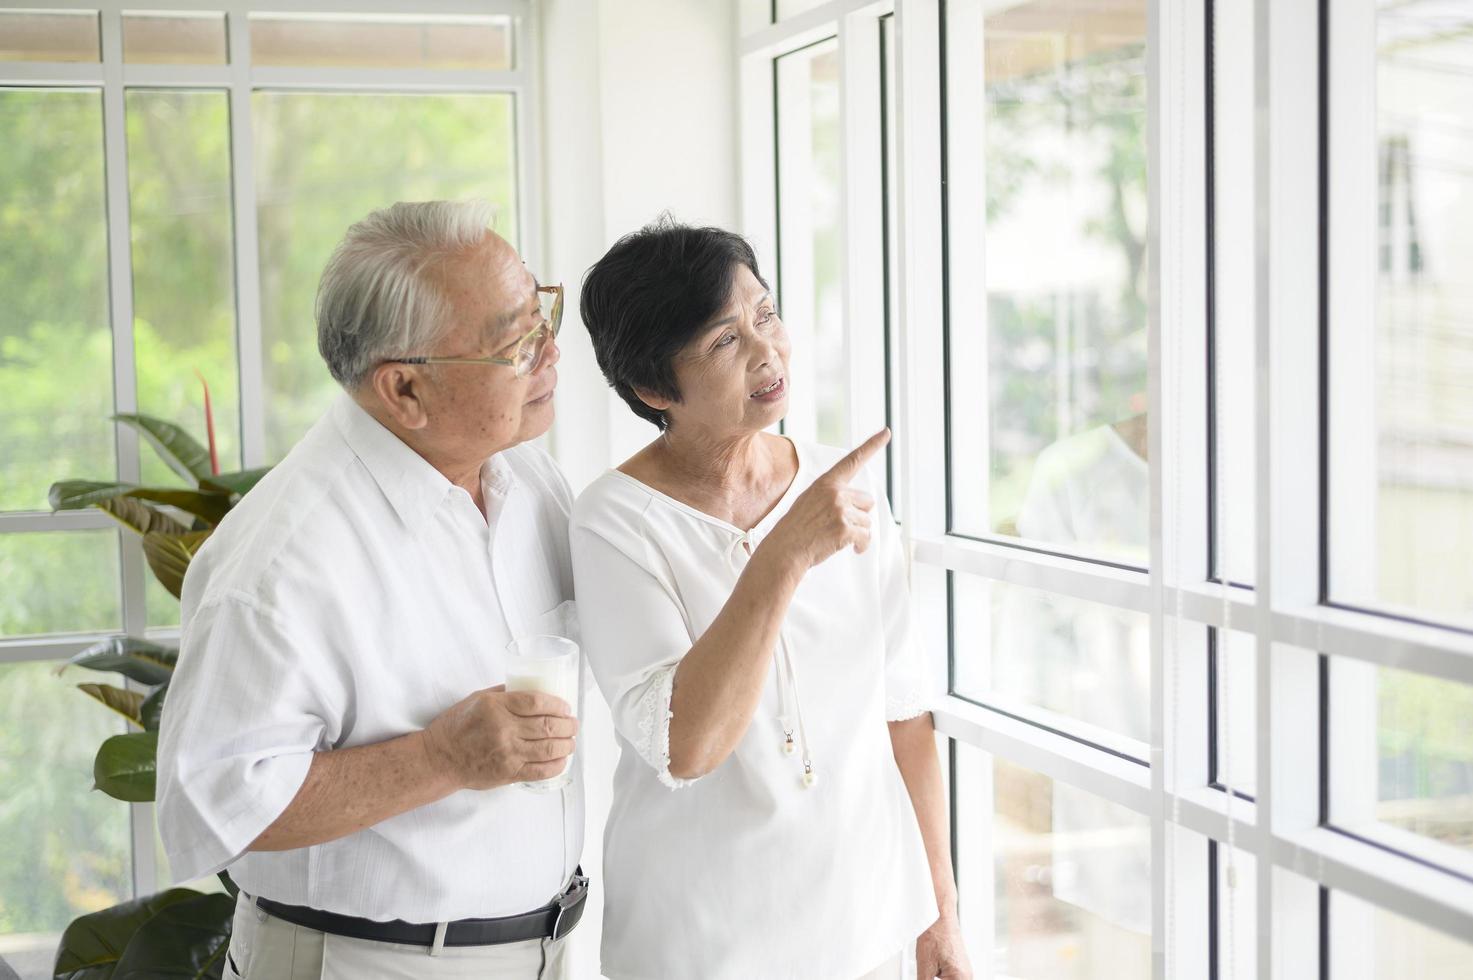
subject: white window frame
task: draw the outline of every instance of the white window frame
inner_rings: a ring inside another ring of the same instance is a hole
[[[100,20],[101,60],[97,63],[0,62],[0,87],[84,87],[101,89],[115,413],[138,411],[133,334],[133,289],[124,94],[129,87],[205,89],[229,94],[235,285],[242,455],[245,468],[266,466],[265,419],[251,96],[255,90],[501,93],[513,96],[520,252],[540,265],[545,243],[542,236],[538,5],[524,0],[312,0],[314,13],[507,16],[512,18],[516,59],[513,70],[375,69],[253,66],[250,55],[250,14],[282,10],[287,5],[226,0],[203,5],[189,0],[91,0],[27,0],[0,4],[0,9],[97,11]],[[202,6],[225,15],[229,60],[227,65],[156,65],[123,63],[123,11],[198,11]],[[147,629],[145,591],[148,572],[139,538],[119,532],[122,633],[169,641],[177,640],[178,629]],[[115,633],[99,632],[0,638],[0,663],[62,660]],[[0,533],[118,529],[115,521],[98,511],[0,512]],[[131,804],[133,895],[158,892],[153,804]],[[126,483],[140,480],[139,443],[134,429],[115,425],[117,478]]]
[[[1151,264],[1150,373],[1152,486],[1150,571],[1143,572],[947,533],[946,423],[939,20],[980,22],[978,0],[894,0],[897,69],[900,334],[895,428],[902,525],[909,545],[916,632],[941,677],[948,666],[948,574],[966,573],[1150,614],[1152,625],[1151,763],[1147,768],[948,693],[935,713],[941,733],[1147,815],[1153,828],[1153,976],[1208,977],[1208,855],[1201,841],[1229,842],[1252,861],[1256,976],[1299,980],[1320,975],[1322,895],[1342,891],[1456,937],[1473,936],[1473,884],[1339,832],[1322,823],[1320,785],[1322,657],[1391,667],[1473,684],[1473,635],[1320,602],[1320,123],[1320,0],[1255,0],[1250,52],[1254,132],[1231,135],[1253,139],[1252,231],[1254,364],[1255,589],[1224,585],[1208,571],[1206,301],[1205,4],[1196,0],[1151,0],[1149,7]],[[823,36],[840,36],[847,254],[845,289],[858,311],[881,274],[872,165],[875,66],[861,39],[889,4],[833,0],[780,22],[758,26],[739,40],[745,230],[770,266],[773,238],[772,58]],[[1208,783],[1206,707],[1208,680],[1202,642],[1208,627],[1251,633],[1256,677],[1255,799],[1232,796]],[[958,784],[952,819],[967,829],[957,856],[968,936],[991,940],[990,773]],[[862,391],[881,337],[869,319],[860,319],[849,346],[854,391]],[[990,975],[991,948],[971,949],[980,976]],[[1354,97],[1346,82],[1331,74],[1329,99]],[[975,71],[977,59],[950,58],[949,75]],[[1362,208],[1375,197],[1359,196],[1336,206]],[[866,431],[855,414],[851,397],[851,434]],[[953,302],[966,289],[951,275]]]

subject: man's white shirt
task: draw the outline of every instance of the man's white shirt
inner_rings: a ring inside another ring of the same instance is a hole
[[[244,498],[193,559],[183,593],[181,654],[164,711],[158,766],[159,822],[175,880],[189,880],[227,868],[243,891],[277,901],[373,919],[430,922],[521,913],[544,905],[558,892],[577,864],[584,834],[581,774],[562,792],[536,793],[514,785],[486,791],[463,790],[335,841],[296,850],[245,853],[248,845],[280,815],[301,787],[315,752],[380,742],[424,727],[464,696],[505,681],[506,645],[517,636],[574,630],[568,532],[571,493],[552,460],[527,444],[496,454],[481,469],[486,517],[471,498],[344,395],[286,458]]]

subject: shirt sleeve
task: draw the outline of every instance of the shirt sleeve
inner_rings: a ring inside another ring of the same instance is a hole
[[[585,658],[610,709],[615,729],[655,771],[660,782],[671,789],[681,788],[699,780],[677,778],[670,771],[669,744],[672,696],[677,666],[693,644],[676,596],[650,569],[595,530],[575,524],[570,534],[576,594]]]
[[[883,489],[872,480],[870,490],[875,498],[872,523],[872,544],[879,570],[880,610],[885,642],[885,662],[886,720],[890,722],[908,720],[929,711],[924,664],[913,642],[910,613],[910,595],[904,542]]]
[[[177,668],[167,696],[157,761],[158,815],[161,835],[175,880],[188,880],[216,873],[231,864],[288,806],[304,782],[315,750],[329,747],[341,726],[328,720],[343,718],[346,691],[334,677],[325,651],[287,629],[250,596],[233,594],[201,606],[186,627]]]

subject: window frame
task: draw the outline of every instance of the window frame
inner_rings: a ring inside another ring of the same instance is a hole
[[[99,91],[102,104],[114,412],[126,413],[138,410],[133,330],[133,285],[125,101],[128,88],[203,90],[227,93],[229,107],[237,350],[243,466],[266,466],[264,386],[251,95],[258,90],[509,94],[513,101],[520,252],[534,262],[543,259],[540,118],[540,12],[532,0],[430,0],[412,5],[401,0],[313,0],[314,13],[353,15],[388,14],[510,16],[516,60],[512,70],[378,69],[253,66],[250,55],[250,13],[274,10],[270,5],[223,0],[208,7],[224,13],[228,59],[225,65],[123,63],[123,11],[146,8],[149,12],[196,11],[201,5],[187,0],[151,0],[146,4],[116,0],[29,0],[4,6],[35,10],[83,10],[97,13],[101,46],[98,63],[0,61],[0,87],[37,89],[85,87]],[[0,512],[0,533],[115,530],[120,554],[121,633],[175,642],[179,629],[147,629],[145,590],[149,575],[139,537],[120,532],[113,520],[97,510],[55,512],[31,511]],[[0,664],[63,660],[115,632],[0,637]],[[158,892],[153,804],[129,804],[132,832],[132,883],[135,897]],[[138,483],[141,466],[136,431],[118,424],[115,428],[116,479]]]
[[[946,325],[950,295],[947,200],[943,75],[954,74],[961,59],[946,58],[942,22],[977,16],[978,0],[834,1],[748,32],[739,42],[744,140],[742,190],[745,231],[770,257],[772,170],[770,59],[819,36],[848,30],[893,10],[896,54],[898,254],[890,285],[899,291],[900,324],[890,348],[899,516],[910,557],[915,633],[937,677],[951,677],[949,577],[961,572],[1147,613],[1152,620],[1151,767],[1130,763],[1018,713],[999,712],[956,696],[949,683],[934,712],[939,732],[953,742],[975,746],[1148,815],[1153,821],[1154,976],[1209,977],[1216,969],[1206,952],[1222,942],[1205,912],[1218,901],[1212,872],[1230,845],[1253,860],[1257,976],[1316,977],[1329,962],[1328,894],[1341,891],[1453,935],[1473,934],[1473,887],[1451,874],[1338,832],[1325,819],[1321,797],[1333,789],[1322,675],[1327,659],[1356,660],[1473,684],[1473,638],[1456,630],[1327,603],[1321,563],[1324,337],[1328,269],[1321,229],[1331,198],[1323,168],[1329,101],[1346,97],[1328,70],[1327,0],[1257,0],[1251,40],[1234,54],[1252,65],[1254,136],[1251,241],[1253,268],[1254,463],[1254,586],[1224,582],[1211,565],[1222,550],[1212,509],[1218,497],[1209,341],[1211,254],[1201,222],[1177,216],[1210,216],[1211,171],[1207,139],[1212,4],[1189,0],[1149,0],[1148,59],[1151,70],[1148,172],[1151,253],[1150,375],[1152,486],[1150,567],[1144,571],[951,532],[946,485],[949,413]],[[1256,791],[1230,793],[1209,769],[1213,739],[1226,720],[1206,718],[1226,642],[1209,659],[1207,636],[1218,629],[1249,633],[1241,654],[1254,657]],[[954,748],[949,782],[963,922],[968,936],[991,942],[991,780],[957,773]],[[850,250],[847,280],[880,277],[868,242]],[[848,89],[869,79],[844,70],[845,109],[879,99]],[[868,209],[874,200],[850,192],[850,207]],[[851,350],[882,339],[856,333]],[[972,948],[974,962],[986,963],[992,950]],[[846,153],[864,152],[845,134]]]

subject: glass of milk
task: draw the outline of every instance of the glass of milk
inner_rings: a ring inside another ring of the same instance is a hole
[[[577,643],[564,637],[550,634],[526,636],[512,641],[508,646],[507,674],[505,688],[508,692],[533,691],[554,695],[567,703],[576,718],[578,709],[579,667],[579,648]],[[569,756],[567,767],[559,775],[542,780],[520,783],[525,789],[541,792],[559,790],[572,782],[572,760]]]

